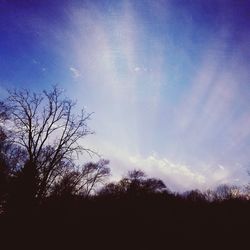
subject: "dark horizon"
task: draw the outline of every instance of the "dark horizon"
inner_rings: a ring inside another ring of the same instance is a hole
[[[248,249],[250,221],[250,62],[250,0],[41,0],[0,0],[0,249],[91,249],[162,250],[187,249]]]
[[[63,91],[56,86],[41,93],[34,93],[26,89],[9,91],[8,98],[0,102],[0,230],[2,238],[0,246],[11,248],[33,246],[44,248],[48,245],[61,248],[82,248],[101,249],[112,242],[111,236],[115,237],[114,241],[119,248],[128,249],[154,249],[159,247],[163,244],[170,248],[180,249],[189,248],[206,243],[206,247],[211,248],[215,243],[221,248],[239,247],[246,243],[241,237],[247,238],[250,221],[249,211],[250,205],[249,186],[220,185],[214,190],[201,191],[196,189],[180,193],[171,191],[166,183],[160,179],[147,175],[141,170],[137,169],[130,171],[118,181],[112,182],[109,178],[112,173],[109,160],[100,158],[96,161],[82,162],[76,161],[78,154],[85,153],[90,157],[97,154],[92,149],[84,148],[78,141],[90,136],[92,132],[87,125],[91,115],[84,110],[79,113],[74,113],[76,109],[76,103],[65,96]],[[105,228],[99,236],[98,228]]]

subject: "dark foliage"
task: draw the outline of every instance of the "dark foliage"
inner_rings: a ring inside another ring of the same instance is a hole
[[[202,192],[198,190],[193,190],[180,194],[171,192],[160,179],[149,178],[140,170],[135,170],[130,172],[118,182],[107,183],[107,178],[110,174],[109,161],[101,159],[97,162],[90,162],[80,167],[74,164],[74,158],[72,153],[81,149],[78,144],[74,144],[82,136],[87,134],[85,120],[79,123],[68,112],[64,113],[66,121],[72,119],[72,125],[66,133],[71,137],[73,145],[68,143],[68,137],[60,137],[65,139],[66,149],[60,141],[54,141],[53,145],[46,144],[47,140],[44,119],[51,120],[51,114],[57,110],[55,98],[58,94],[55,88],[51,94],[45,92],[45,96],[51,101],[45,109],[41,127],[37,119],[26,117],[31,124],[27,125],[27,130],[10,131],[4,124],[12,119],[5,104],[0,102],[0,118],[2,122],[0,128],[0,227],[1,245],[3,249],[15,248],[24,249],[44,249],[50,248],[59,249],[189,249],[243,249],[243,245],[248,242],[250,223],[250,205],[248,193],[243,194],[239,187],[223,185],[219,186],[215,191],[209,190]],[[11,98],[21,98],[24,111],[38,105],[42,102],[41,96],[31,95],[27,92],[15,92]],[[58,102],[63,107],[62,112],[70,107],[72,102]],[[79,129],[76,124],[83,125],[84,129],[75,135],[71,129]],[[40,144],[45,138],[46,146]],[[16,124],[22,128],[18,120]],[[37,150],[36,142],[40,145]],[[45,133],[45,137],[38,138]]]

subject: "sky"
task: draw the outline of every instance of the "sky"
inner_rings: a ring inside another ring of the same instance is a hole
[[[250,169],[250,16],[250,0],[213,0],[207,1],[199,0],[88,0],[64,0],[44,1],[26,0],[21,1],[7,0],[0,0],[0,97],[5,98],[7,88],[28,88],[35,92],[47,89],[56,84],[65,91],[66,95],[78,102],[78,108],[84,107],[87,112],[94,112],[88,126],[96,133],[81,142],[95,150],[104,158],[109,159],[114,181],[124,175],[129,170],[141,168],[149,176],[161,178],[171,190],[181,191],[196,188],[203,189],[212,188],[221,184],[243,185],[249,182],[250,177],[247,173]]]

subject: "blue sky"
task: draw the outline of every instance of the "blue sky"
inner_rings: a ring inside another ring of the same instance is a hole
[[[15,87],[27,87],[37,91],[57,84],[66,91],[67,96],[78,100],[79,107],[84,106],[90,112],[95,112],[89,125],[97,133],[82,142],[97,150],[104,157],[110,159],[114,178],[121,176],[129,169],[141,168],[149,175],[163,179],[169,187],[175,190],[183,190],[193,188],[207,188],[223,183],[245,184],[249,179],[247,172],[250,166],[250,31],[250,1],[214,1],[176,1],[170,0],[104,1],[8,1],[0,0],[0,84],[1,96],[5,95],[4,89]]]

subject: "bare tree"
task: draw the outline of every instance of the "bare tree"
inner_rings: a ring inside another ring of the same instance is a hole
[[[5,102],[0,101],[0,121],[1,123],[6,120],[7,120],[8,116],[8,111],[7,106],[3,103]]]
[[[0,143],[4,142],[5,141],[7,137],[6,132],[4,128],[4,124],[8,118],[8,111],[6,106],[1,100],[0,102]]]
[[[198,203],[196,202],[205,202],[206,200],[206,195],[199,190],[197,189],[192,190],[188,191],[183,194],[184,198],[188,200],[189,201]]]
[[[53,187],[52,194],[58,196],[79,195],[88,196],[95,191],[95,189],[99,187],[104,184],[107,178],[110,174],[110,168],[108,167],[109,161],[102,159],[95,163],[93,162],[86,163],[82,168],[78,170],[70,171],[65,172],[61,179],[60,177]]]
[[[223,184],[217,187],[214,193],[215,200],[226,200],[240,198],[241,192],[239,187],[235,185],[231,185]]]
[[[168,190],[165,184],[160,179],[154,178],[147,178],[145,173],[143,171],[139,170],[131,170],[133,171],[129,171],[126,177],[122,178],[119,182],[115,183],[110,183],[100,190],[99,194],[104,195],[118,195],[128,194],[132,196],[137,196],[143,194],[150,194],[157,193],[168,192]]]
[[[30,169],[37,183],[36,197],[40,198],[44,197],[57,178],[63,173],[64,169],[74,165],[73,161],[79,153],[84,152],[92,154],[92,150],[83,147],[79,142],[84,137],[92,133],[87,126],[87,122],[91,115],[82,110],[78,116],[73,113],[76,103],[71,100],[64,97],[62,91],[54,86],[50,92],[44,91],[39,94],[33,93],[26,89],[19,91],[9,91],[9,96],[6,103],[10,111],[10,126],[14,134],[13,138],[13,142],[25,150],[27,155],[26,164],[26,168]]]
[[[100,159],[97,163],[90,162],[84,165],[83,169],[82,170],[82,180],[81,184],[80,189],[83,195],[88,196],[97,188],[102,184],[106,184],[105,183],[106,178],[110,175],[110,168],[108,167],[109,161],[104,159]]]
[[[11,135],[5,125],[8,120],[9,116],[8,114],[8,110],[6,106],[3,102],[0,102],[0,213],[4,211],[4,207],[6,204],[8,195],[9,187],[10,180],[13,175],[13,172],[16,170],[23,159],[23,153],[21,149],[17,146],[12,144],[10,139]]]

